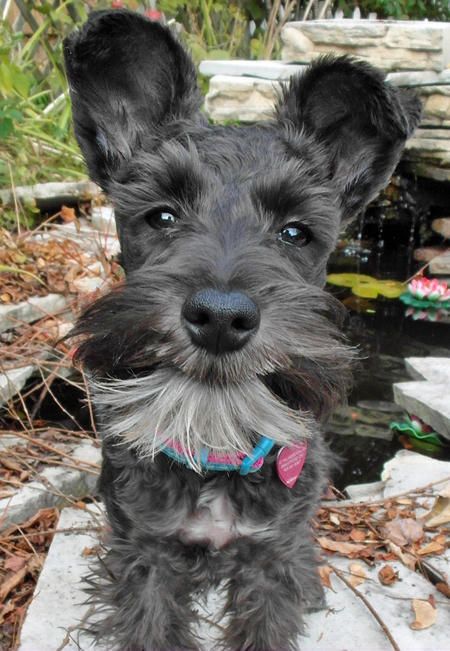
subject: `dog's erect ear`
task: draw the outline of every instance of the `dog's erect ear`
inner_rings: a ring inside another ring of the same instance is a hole
[[[351,217],[361,210],[387,183],[400,157],[405,142],[419,122],[421,113],[421,104],[414,94],[394,88],[385,82],[383,74],[366,63],[357,62],[348,57],[334,57],[326,56],[314,63],[303,76],[293,78],[282,94],[277,107],[278,118],[281,122],[293,124],[296,128],[314,136],[327,155],[330,177],[334,180],[341,204],[343,220]]]
[[[124,161],[131,157],[145,137],[153,134],[164,124],[172,120],[192,118],[199,110],[201,98],[197,85],[194,65],[182,46],[167,28],[136,13],[124,10],[93,12],[82,28],[67,38],[64,44],[65,63],[70,87],[76,136],[87,163],[91,177],[104,187]]]

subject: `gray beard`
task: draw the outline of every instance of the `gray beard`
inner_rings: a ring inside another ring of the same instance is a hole
[[[200,473],[202,468],[198,460],[203,446],[216,451],[250,453],[255,443],[255,437],[263,435],[272,439],[279,445],[289,445],[311,436],[313,429],[313,420],[310,414],[291,409],[280,400],[257,378],[250,378],[238,384],[215,385],[197,381],[174,369],[160,369],[147,376],[128,379],[91,380],[94,403],[99,410],[105,434],[114,438],[135,449],[140,457],[154,457],[171,439],[180,443],[192,468]]]

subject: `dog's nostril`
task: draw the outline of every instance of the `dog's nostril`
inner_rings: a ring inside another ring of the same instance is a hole
[[[251,330],[253,329],[254,325],[255,324],[251,323],[249,319],[244,317],[241,317],[234,319],[231,324],[231,327],[236,330],[240,330],[244,331]]]
[[[194,294],[186,300],[182,310],[183,324],[194,343],[216,354],[237,350],[246,344],[259,327],[260,315],[258,307],[250,297],[240,292],[223,292],[213,289],[205,289]]]
[[[209,315],[205,312],[198,311],[200,312],[195,312],[190,314],[188,320],[195,325],[202,326],[208,324],[210,320]]]

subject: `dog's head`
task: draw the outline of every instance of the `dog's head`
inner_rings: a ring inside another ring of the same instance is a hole
[[[116,11],[94,13],[85,26],[66,41],[65,52],[76,134],[92,177],[103,187],[114,204],[127,282],[87,310],[77,330],[88,335],[78,353],[95,378],[97,404],[103,405],[111,433],[124,435],[145,449],[156,450],[173,435],[194,446],[202,444],[248,450],[255,432],[286,442],[309,434],[311,416],[323,417],[345,391],[349,353],[341,342],[335,326],[336,304],[323,290],[327,258],[335,245],[340,224],[360,211],[387,182],[399,158],[404,143],[418,122],[421,107],[415,98],[386,84],[380,71],[346,58],[325,58],[312,65],[304,75],[293,79],[282,92],[273,121],[247,127],[209,125],[200,110],[201,101],[192,60],[168,29],[131,12]]]

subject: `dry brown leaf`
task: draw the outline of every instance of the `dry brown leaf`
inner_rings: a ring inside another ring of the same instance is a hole
[[[450,522],[450,496],[443,496],[438,496],[432,509],[425,517],[425,521],[428,527],[437,527],[446,524]]]
[[[348,581],[354,588],[361,584],[365,582],[367,575],[365,571],[363,566],[359,563],[351,563],[349,566],[349,571],[351,575],[348,580]]]
[[[450,498],[450,480],[443,485],[443,487],[438,491],[438,495],[443,497],[447,497]]]
[[[6,560],[4,564],[4,569],[8,571],[16,572],[23,568],[27,562],[27,558],[22,556],[13,555]]]
[[[388,541],[388,547],[404,565],[413,571],[415,571],[416,563],[416,558],[411,554],[402,550],[399,546],[392,542]]]
[[[62,219],[65,223],[69,223],[75,221],[76,219],[76,213],[74,208],[71,208],[67,206],[63,205],[61,208],[60,215]]]
[[[352,529],[349,535],[351,539],[355,542],[361,542],[365,540],[366,538],[366,534],[363,530],[353,528],[355,529]]]
[[[383,530],[385,537],[395,544],[401,547],[410,543],[419,541],[424,536],[422,524],[411,518],[401,518],[397,517],[386,524]]]
[[[323,537],[319,537],[317,540],[322,548],[326,550],[341,553],[342,555],[352,557],[365,549],[365,545],[355,543],[345,542],[340,542],[336,541]]]
[[[434,540],[425,545],[421,548],[417,550],[417,554],[421,556],[429,554],[439,554],[443,552],[446,548],[445,544],[441,544],[438,540]]]
[[[430,627],[435,624],[437,616],[437,611],[428,600],[413,599],[412,606],[415,616],[415,620],[409,626],[414,630],[422,630]]]
[[[15,572],[6,578],[3,582],[0,588],[0,603],[2,603],[11,591],[18,585],[22,582],[28,570],[27,564],[19,570]]]
[[[385,565],[379,570],[378,575],[379,581],[384,585],[388,586],[391,585],[397,581],[399,577],[397,572],[389,565]]]
[[[93,556],[97,555],[100,550],[100,545],[96,545],[92,547],[85,547],[82,552],[82,556],[85,557]]]
[[[334,591],[332,586],[330,576],[334,571],[332,568],[326,565],[321,565],[323,566],[319,566],[318,571],[322,586],[323,586],[330,589]]]

